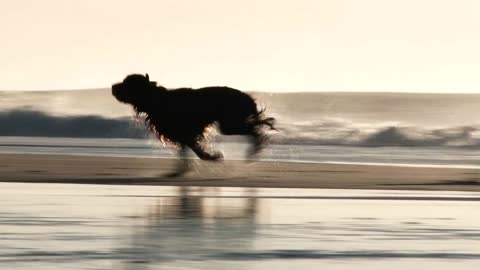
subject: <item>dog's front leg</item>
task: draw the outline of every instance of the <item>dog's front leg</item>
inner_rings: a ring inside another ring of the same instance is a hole
[[[190,162],[188,158],[188,148],[186,145],[182,144],[180,147],[179,154],[179,162],[176,171],[167,175],[167,177],[178,177],[183,175],[189,171],[190,167]]]

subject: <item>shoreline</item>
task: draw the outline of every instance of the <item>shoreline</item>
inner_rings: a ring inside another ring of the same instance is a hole
[[[354,165],[363,166],[382,167],[387,166],[387,167],[420,168],[430,168],[453,169],[476,169],[480,170],[480,165],[462,164],[433,164],[429,163],[421,164],[406,163],[370,162],[363,162],[325,161],[295,160],[296,159],[289,160],[263,159],[257,162],[281,163],[297,163],[310,164],[333,165]],[[72,153],[68,154],[62,153],[34,153],[36,152],[20,153],[17,151],[7,152],[9,151],[0,151],[0,156],[7,155],[30,155],[53,156],[65,156],[82,157],[86,158],[90,157],[111,158],[122,158],[143,159],[150,160],[148,159],[161,160],[177,160],[171,157],[158,156],[126,155],[108,155],[80,153]],[[244,159],[229,159],[225,162],[249,162]],[[187,159],[200,161],[195,157]]]
[[[50,155],[36,154],[0,154],[0,182],[45,183],[64,183],[87,184],[122,185],[190,186],[235,187],[297,188],[352,189],[387,190],[432,190],[455,191],[480,191],[480,168],[406,166],[385,164],[379,165],[330,163],[308,163],[276,161],[262,161],[250,163],[242,161],[227,161],[219,163],[214,163],[197,160],[192,161],[192,171],[184,177],[176,178],[167,178],[162,176],[174,170],[177,160],[164,158],[110,157],[54,154]]]

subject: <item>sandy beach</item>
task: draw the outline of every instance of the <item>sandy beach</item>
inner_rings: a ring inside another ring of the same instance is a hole
[[[0,154],[0,182],[64,183],[103,184],[182,186],[254,187],[310,188],[351,189],[433,190],[470,191],[480,191],[480,169],[466,168],[454,168],[387,166],[336,164],[295,163],[285,162],[261,162],[247,163],[240,161],[228,161],[221,163],[212,163],[195,160],[192,172],[182,178],[169,178],[162,176],[175,169],[176,160],[167,159],[56,155]]]
[[[173,170],[176,160],[172,159],[58,155],[2,154],[0,158],[0,181],[17,183],[0,183],[0,243],[0,269],[83,269],[87,267],[98,269],[209,269],[217,270],[274,269],[278,270],[332,268],[343,270],[362,269],[434,269],[477,269],[480,259],[480,220],[476,212],[480,203],[480,193],[459,191],[479,191],[477,180],[480,169],[435,168],[272,162],[243,163],[239,161],[214,164],[197,161],[191,174],[183,178],[170,179],[160,176]]]

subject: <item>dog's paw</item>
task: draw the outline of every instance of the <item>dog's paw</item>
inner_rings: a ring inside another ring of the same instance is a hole
[[[169,173],[163,176],[166,177],[171,178],[178,177],[182,176],[189,172],[191,167],[189,161],[186,159],[182,159],[184,160],[181,160],[178,166],[174,172]]]
[[[164,175],[164,177],[169,178],[173,178],[180,177],[186,174],[187,171],[176,171],[174,172],[168,173]]]
[[[213,152],[210,156],[210,160],[213,161],[220,161],[224,160],[224,156],[222,152],[218,151]]]
[[[245,158],[245,162],[248,163],[253,163],[258,161],[259,160],[258,155],[249,155]]]

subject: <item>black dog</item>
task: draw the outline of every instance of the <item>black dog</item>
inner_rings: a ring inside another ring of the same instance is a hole
[[[118,101],[132,105],[137,116],[143,117],[146,125],[150,131],[154,132],[160,140],[171,142],[180,146],[183,159],[182,164],[176,172],[169,176],[178,176],[188,171],[188,161],[184,158],[188,147],[201,159],[215,161],[223,159],[223,154],[217,150],[208,150],[206,146],[206,138],[208,127],[217,124],[219,130],[226,135],[248,135],[252,141],[252,148],[249,155],[253,156],[263,148],[268,138],[265,132],[265,127],[274,129],[274,118],[264,116],[264,110],[259,110],[256,103],[252,97],[238,90],[227,87],[207,87],[198,89],[184,88],[168,90],[149,79],[148,75],[133,74],[127,76],[122,82],[112,85],[112,94]]]

